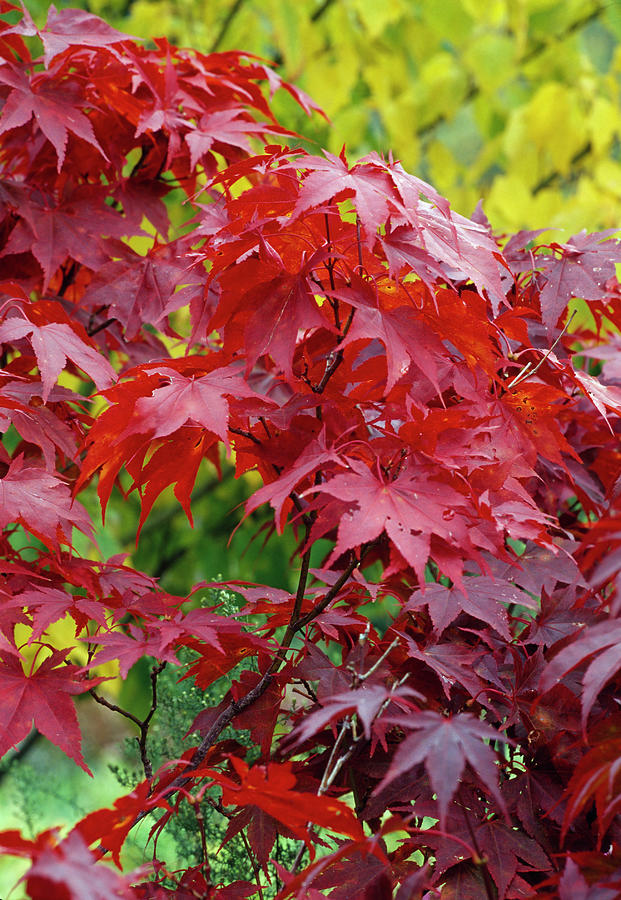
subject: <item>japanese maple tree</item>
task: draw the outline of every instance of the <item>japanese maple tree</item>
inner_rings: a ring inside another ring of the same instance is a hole
[[[307,150],[271,114],[268,95],[283,88],[309,113],[314,104],[256,57],[177,50],[161,38],[148,50],[87,12],[51,9],[41,30],[25,11],[0,0],[0,224],[1,460],[0,752],[6,753],[35,729],[85,769],[74,702],[100,702],[136,727],[144,778],[110,808],[95,810],[68,831],[0,832],[1,852],[31,861],[22,885],[31,898],[415,898],[614,898],[621,892],[621,623],[621,289],[615,275],[621,244],[606,232],[545,244],[537,231],[498,238],[480,208],[467,220],[425,182],[375,153],[359,161]],[[203,582],[188,596],[170,596],[150,575],[86,547],[95,530],[79,494],[96,484],[104,513],[113,490],[138,493],[143,508],[136,536],[160,494],[170,487],[192,523],[191,494],[203,468],[220,471],[225,453],[248,488],[244,516],[269,510],[271,531],[295,535],[295,589],[228,581],[240,602],[236,610],[199,604]],[[206,695],[204,707],[168,764],[154,771],[148,731],[158,714],[157,682],[166,666]],[[144,656],[150,657],[153,702],[146,718],[107,699],[102,664],[117,661],[121,679]],[[224,840],[244,839],[246,878],[213,879],[203,820],[213,808],[229,820]],[[204,842],[202,863],[179,870],[158,855],[157,837],[188,806]],[[123,872],[122,844],[146,815],[152,824],[152,864]],[[173,190],[187,198],[194,217],[174,234],[166,200]],[[57,646],[50,629],[68,616],[74,624],[70,646]],[[298,854],[286,868],[276,855],[279,836],[293,842]],[[386,629],[373,626],[370,610],[378,602],[394,612]]]

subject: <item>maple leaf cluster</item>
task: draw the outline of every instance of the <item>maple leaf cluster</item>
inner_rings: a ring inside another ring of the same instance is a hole
[[[0,343],[2,573],[0,577],[0,755],[19,744],[34,727],[85,769],[73,698],[88,693],[105,705],[100,664],[116,660],[122,678],[142,656],[153,658],[152,685],[166,664],[204,691],[235,670],[217,706],[206,705],[193,725],[196,743],[155,774],[149,756],[149,721],[121,710],[137,726],[145,779],[111,808],[94,811],[67,833],[52,828],[29,840],[16,831],[0,832],[1,853],[31,860],[24,882],[29,897],[399,898],[613,898],[621,888],[621,710],[621,448],[621,290],[614,274],[621,246],[609,233],[576,235],[563,243],[542,244],[537,231],[497,238],[480,208],[467,220],[427,183],[374,153],[351,165],[344,155],[309,153],[273,117],[264,90],[286,89],[308,113],[314,104],[259,60],[236,53],[203,55],[158,41],[148,50],[86,12],[51,9],[41,30],[24,11],[2,0],[0,34]],[[270,509],[272,531],[297,537],[294,590],[230,581],[243,606],[237,615],[168,593],[122,560],[77,552],[73,529],[92,539],[94,525],[77,495],[95,481],[104,512],[113,489],[140,494],[142,525],[160,493],[170,486],[191,522],[191,493],[203,463],[219,471],[223,453],[233,454],[237,475],[249,485],[244,515]],[[149,870],[122,873],[121,849],[132,828],[149,814],[156,836],[187,802],[198,810],[203,800],[227,816],[227,841],[242,832],[249,856],[247,880],[216,884],[210,874],[208,847],[202,864],[174,873],[155,854]],[[187,199],[192,219],[174,233],[166,200],[173,190]],[[273,859],[278,835],[300,842],[298,858],[288,870]],[[49,628],[68,616],[74,624],[74,641],[61,649]],[[395,610],[386,629],[372,625],[372,604]],[[254,753],[233,737],[221,737],[228,724],[249,731]]]

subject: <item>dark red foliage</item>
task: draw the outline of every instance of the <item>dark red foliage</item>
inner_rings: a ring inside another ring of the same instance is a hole
[[[158,42],[147,50],[88,13],[51,8],[45,29],[2,0],[0,32],[0,343],[0,415],[8,437],[0,452],[0,516],[3,564],[0,580],[0,752],[5,753],[34,727],[84,767],[73,699],[98,685],[97,665],[117,659],[122,677],[144,654],[154,658],[153,679],[187,647],[194,662],[178,671],[203,690],[237,667],[231,687],[195,720],[199,744],[153,775],[146,720],[138,720],[145,779],[109,810],[94,811],[65,836],[53,829],[29,841],[13,830],[0,833],[2,852],[31,860],[24,884],[30,898],[250,897],[258,893],[278,835],[299,841],[299,861],[289,872],[277,864],[280,898],[468,898],[616,898],[621,882],[621,650],[621,379],[619,372],[620,290],[613,271],[621,246],[610,234],[578,234],[563,243],[537,244],[539,231],[496,240],[479,210],[472,221],[456,214],[433,188],[375,153],[357,162],[270,143],[277,135],[295,141],[274,119],[263,89],[283,86],[309,112],[313,104],[260,62],[238,53],[204,55]],[[121,563],[77,553],[72,529],[92,537],[92,522],[76,495],[95,480],[104,511],[115,485],[140,493],[143,523],[160,493],[170,485],[191,522],[191,494],[203,460],[219,471],[223,452],[233,452],[238,478],[252,471],[244,514],[268,511],[277,534],[290,529],[297,539],[294,591],[230,582],[245,604],[239,617],[164,593],[155,580]],[[156,858],[150,871],[119,874],[101,859],[118,857],[129,832],[151,810],[164,828],[187,799],[207,796],[229,819],[228,838],[242,831],[252,860],[247,880],[213,885],[207,864],[172,873]],[[192,224],[173,237],[165,199],[174,187],[192,202]],[[47,629],[68,614],[75,623],[75,643],[57,648]],[[241,742],[221,736],[228,724],[248,730],[255,745],[252,765]],[[386,629],[375,628],[366,608],[373,600],[395,611]],[[30,625],[33,651],[16,639]],[[90,662],[80,665],[74,653],[87,645]],[[583,298],[577,317],[567,313],[573,297]]]

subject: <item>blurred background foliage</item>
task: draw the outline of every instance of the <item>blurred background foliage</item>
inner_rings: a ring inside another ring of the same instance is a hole
[[[271,60],[284,78],[305,89],[330,117],[330,126],[318,115],[308,120],[282,91],[274,97],[274,110],[284,125],[335,153],[345,144],[350,161],[374,150],[400,158],[405,168],[432,182],[461,214],[470,215],[479,200],[497,232],[551,226],[567,237],[583,228],[591,230],[619,226],[621,201],[621,0],[268,0],[56,0],[57,8],[78,6],[103,17],[122,31],[146,39],[163,35],[172,43],[205,51],[240,49]],[[294,588],[297,573],[289,563],[294,536],[272,539],[266,529],[270,514],[259,509],[230,536],[243,515],[240,506],[252,486],[233,479],[231,462],[223,461],[223,481],[206,466],[192,502],[195,526],[192,531],[171,493],[161,497],[135,545],[139,498],[115,493],[103,527],[92,487],[82,498],[99,524],[98,539],[103,557],[128,552],[130,564],[160,578],[163,589],[185,595],[194,583],[219,576]],[[0,798],[7,823],[31,827],[72,820],[125,790],[106,770],[106,763],[126,764],[105,738],[129,733],[103,710],[101,724],[86,716],[87,757],[95,772],[94,797],[89,797],[84,772],[67,772],[51,744],[40,741],[0,768]],[[148,664],[135,666],[127,683],[116,682],[120,702],[138,710],[149,697]],[[187,699],[171,678],[162,711],[163,723],[181,696],[184,709]],[[50,4],[44,0],[25,0],[32,15],[43,25]],[[187,219],[174,194],[169,197],[171,220],[178,223]],[[379,627],[387,625],[390,610],[378,607],[369,613]],[[15,879],[0,865],[0,891]],[[24,778],[39,786],[36,792],[23,783]]]

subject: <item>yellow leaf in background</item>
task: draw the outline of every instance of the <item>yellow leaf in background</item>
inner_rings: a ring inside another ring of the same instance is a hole
[[[445,192],[447,185],[451,185],[457,182],[459,168],[453,155],[447,147],[439,141],[434,141],[429,146],[427,150],[427,154],[430,166],[430,176],[433,183],[441,192]]]
[[[572,89],[565,85],[549,82],[539,87],[529,103],[512,114],[503,142],[510,170],[521,175],[534,188],[546,176],[555,171],[565,176],[569,171],[574,157],[585,147],[584,118],[580,110],[580,98]]]
[[[507,3],[503,0],[463,0],[463,5],[472,18],[481,23],[496,25],[500,25],[505,21],[507,13]]]
[[[492,94],[507,81],[515,77],[515,64],[518,54],[518,44],[514,38],[505,34],[496,34],[488,32],[484,32],[473,38],[472,42],[465,48],[463,58],[476,82],[486,94]]]
[[[598,189],[605,193],[621,199],[621,165],[613,160],[606,158],[597,163],[594,169],[594,179],[593,190]]]
[[[602,96],[598,96],[594,99],[586,124],[586,133],[590,138],[594,152],[598,156],[608,151],[613,139],[619,135],[621,128],[621,118],[618,107]]]
[[[341,109],[349,105],[351,93],[358,81],[358,59],[351,45],[344,45],[342,54],[332,60],[323,55],[310,61],[305,73],[304,88],[331,118]]]
[[[360,18],[371,39],[378,37],[385,29],[389,25],[398,21],[402,14],[408,12],[408,7],[403,0],[385,0],[379,4],[376,0],[350,0],[352,8]]]

